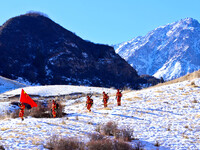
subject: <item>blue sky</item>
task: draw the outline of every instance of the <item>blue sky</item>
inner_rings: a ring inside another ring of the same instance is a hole
[[[37,11],[42,12],[48,15],[51,19],[65,28],[75,33],[82,38],[96,43],[111,44],[115,44],[127,41],[137,36],[143,36],[152,30],[160,26],[177,21],[184,18],[191,17],[200,21],[200,0],[5,0],[1,2],[0,11],[0,26],[7,20],[12,17],[27,13],[29,11]]]

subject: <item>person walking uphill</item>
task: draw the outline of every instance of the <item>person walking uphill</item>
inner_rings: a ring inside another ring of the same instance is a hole
[[[117,101],[117,105],[120,106],[121,106],[121,100],[122,94],[118,88],[117,90],[116,97]]]
[[[19,105],[20,109],[19,116],[22,120],[23,121],[24,120],[23,115],[24,117],[24,111],[25,107],[24,103],[20,103]]]
[[[52,114],[55,119],[56,115],[56,113],[57,109],[56,111],[57,107],[56,103],[53,99],[52,108]]]
[[[87,99],[86,104],[87,108],[89,111],[90,112],[91,112],[91,108],[93,104],[93,99],[91,99],[91,96],[87,96]]]
[[[107,104],[109,97],[104,91],[103,94],[103,99],[104,107],[107,107]]]

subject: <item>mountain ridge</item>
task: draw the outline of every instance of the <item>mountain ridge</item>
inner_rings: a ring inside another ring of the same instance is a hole
[[[0,50],[1,54],[0,59],[0,75],[12,79],[17,80],[21,78],[31,83],[44,85],[47,84],[62,84],[81,85],[100,86],[121,88],[127,86],[138,89],[141,80],[136,71],[123,59],[117,54],[115,52],[113,48],[107,45],[93,43],[82,39],[45,16],[35,13],[29,13],[27,14],[14,17],[3,24],[0,30]]]
[[[198,58],[200,58],[200,25],[198,21],[194,19],[190,18],[186,18],[176,22],[168,24],[164,26],[161,26],[151,31],[144,36],[139,36],[129,41],[123,43],[115,49],[116,53],[117,53],[123,58],[132,66],[137,70],[139,75],[143,74],[147,74],[152,75],[158,78],[162,77],[166,80],[174,79],[200,69],[200,62]]]

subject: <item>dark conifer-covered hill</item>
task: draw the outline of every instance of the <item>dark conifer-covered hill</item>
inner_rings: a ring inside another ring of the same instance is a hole
[[[120,88],[128,85],[134,88],[138,88],[138,85],[141,80],[134,69],[123,59],[117,54],[115,52],[113,48],[109,46],[100,44],[96,44],[84,40],[54,22],[46,16],[36,13],[29,13],[24,15],[18,16],[10,19],[0,27],[0,75],[12,79],[17,79],[20,77],[32,83],[39,83],[43,85],[48,84],[63,84],[84,85],[114,87]]]

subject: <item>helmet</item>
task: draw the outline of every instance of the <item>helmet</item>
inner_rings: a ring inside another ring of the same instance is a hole
[[[89,98],[89,96],[86,97]]]
[[[103,91],[103,94],[105,94],[105,91]]]
[[[119,92],[119,89],[116,90]]]

